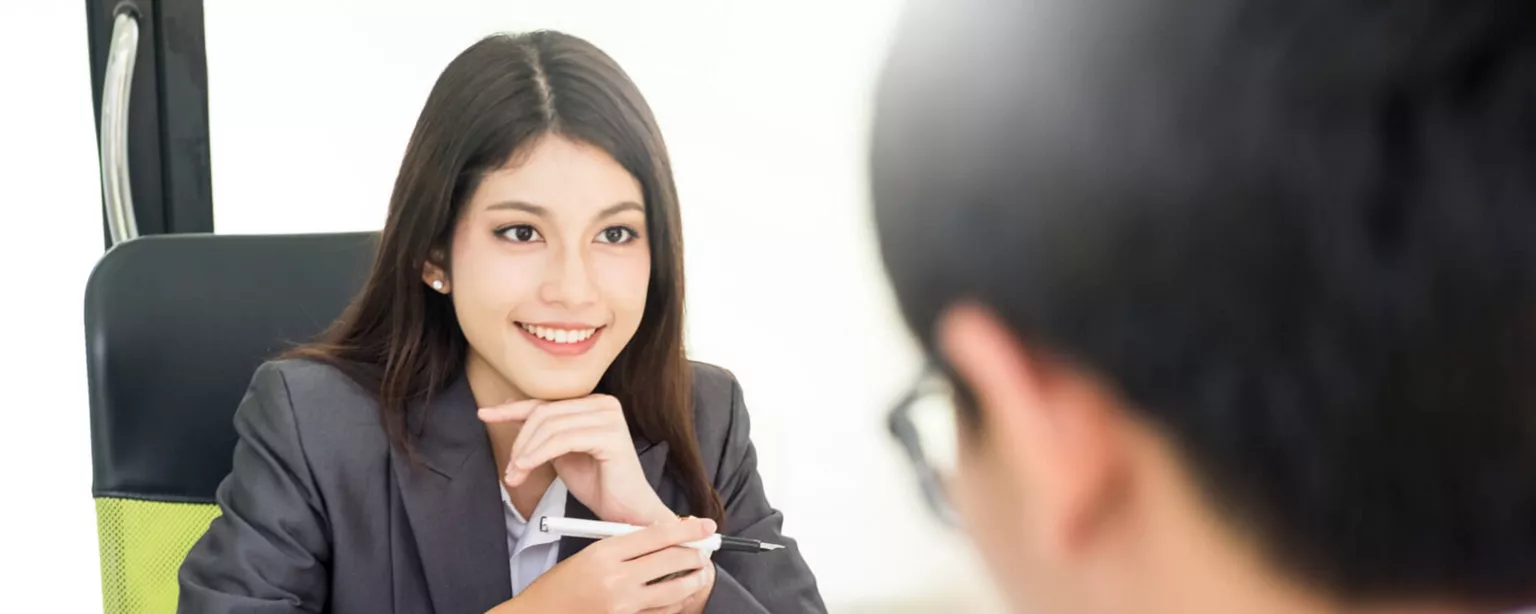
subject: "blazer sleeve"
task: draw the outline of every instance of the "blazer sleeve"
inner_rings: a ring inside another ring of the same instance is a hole
[[[723,501],[726,515],[722,533],[785,545],[783,550],[761,553],[716,552],[714,558],[717,569],[716,581],[704,611],[708,614],[762,614],[823,613],[827,610],[819,594],[814,576],[802,557],[797,544],[782,534],[783,514],[772,507],[767,499],[758,471],[755,449],[750,439],[750,424],[741,389],[734,377],[730,377],[730,419],[715,485]]]
[[[329,538],[324,509],[307,461],[285,379],[279,367],[264,364],[257,372],[233,420],[238,437],[231,472],[217,489],[216,499],[222,513],[190,551],[179,572],[179,612],[203,614],[266,614],[323,611],[328,595]]]

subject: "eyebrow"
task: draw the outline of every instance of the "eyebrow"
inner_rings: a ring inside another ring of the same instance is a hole
[[[645,212],[643,206],[632,201],[624,201],[608,207],[599,212],[597,219],[604,219],[629,210],[637,211],[643,214]]]
[[[539,217],[547,217],[548,213],[548,209],[544,207],[521,201],[505,201],[495,203],[488,206],[486,210],[512,210],[523,211]]]
[[[543,218],[548,217],[550,211],[545,207],[522,201],[504,201],[489,205],[486,210],[513,210],[522,211]],[[599,212],[595,219],[604,219],[618,214],[622,212],[632,210],[644,213],[644,207],[638,203],[631,201],[624,201],[608,207]]]

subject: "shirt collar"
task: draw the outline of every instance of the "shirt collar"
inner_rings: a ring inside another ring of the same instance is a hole
[[[539,530],[540,520],[545,517],[565,518],[568,489],[560,478],[556,477],[539,500],[531,514],[532,522],[524,518],[512,504],[505,488],[499,488],[506,512],[508,530],[517,540],[517,550],[541,544],[559,542],[560,536]]]

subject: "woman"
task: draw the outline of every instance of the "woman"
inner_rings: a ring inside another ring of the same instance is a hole
[[[180,610],[186,612],[714,612],[823,612],[814,580],[762,491],[740,389],[729,372],[686,360],[683,348],[683,280],[678,205],[663,140],[638,89],[611,59],[584,40],[552,32],[486,38],[455,58],[435,84],[407,148],[373,270],[360,296],[322,340],[260,368],[234,420],[239,436],[232,472],[217,492],[223,514],[189,553],[180,573]],[[593,543],[539,532],[538,517],[596,518],[648,527],[638,533]],[[680,545],[716,531],[788,545],[775,553],[706,555]]]

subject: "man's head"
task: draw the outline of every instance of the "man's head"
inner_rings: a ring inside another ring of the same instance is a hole
[[[1337,605],[1404,603],[1491,606],[1536,601],[1536,3],[1525,0],[1369,2],[1360,0],[1064,0],[1025,2],[946,0],[912,8],[881,83],[872,157],[873,191],[883,255],[907,322],[972,402],[961,405],[961,473],[955,494],[965,522],[1007,589],[1038,612],[1123,611],[1204,586],[1213,609],[1269,590]]]

